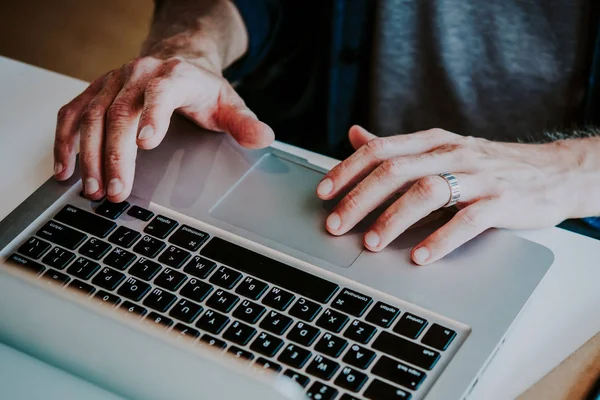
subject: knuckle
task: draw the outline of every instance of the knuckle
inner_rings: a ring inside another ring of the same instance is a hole
[[[146,93],[150,94],[151,95],[155,95],[164,92],[167,84],[165,79],[158,77],[156,78],[152,78],[152,79],[148,81],[146,88]]]
[[[359,209],[359,198],[358,200],[360,188],[358,187],[351,191],[345,196],[343,204],[343,208],[348,211]]]
[[[59,110],[57,114],[58,121],[61,122],[74,117],[75,115],[75,110],[72,103],[68,103],[68,104],[62,106]]]
[[[481,227],[482,219],[481,214],[476,208],[472,207],[468,207],[458,212],[460,213],[457,214],[462,224],[472,228],[476,230]]]
[[[384,161],[379,168],[379,172],[378,176],[381,178],[386,177],[384,176],[398,177],[402,175],[406,169],[407,165],[406,159],[402,157],[394,157]]]
[[[103,119],[105,115],[106,111],[105,111],[104,107],[98,104],[91,103],[86,109],[83,113],[81,119],[81,123],[84,125],[90,125],[95,123]]]
[[[112,168],[120,166],[123,160],[123,154],[118,150],[114,149],[110,149],[106,151],[105,158],[105,163],[107,167]]]
[[[418,200],[423,201],[434,199],[438,191],[438,181],[435,177],[431,176],[427,176],[417,181],[414,186],[414,193]]]
[[[385,148],[387,143],[387,142],[385,138],[378,138],[380,137],[369,140],[364,146],[365,152],[370,155],[378,159],[381,153]]]
[[[79,155],[80,163],[81,161],[82,165],[87,166],[87,167],[97,165],[99,160],[99,155],[96,153],[91,152],[82,150]]]
[[[107,114],[109,121],[113,122],[120,119],[125,119],[130,118],[132,114],[131,108],[128,103],[122,102],[114,102],[109,108]]]

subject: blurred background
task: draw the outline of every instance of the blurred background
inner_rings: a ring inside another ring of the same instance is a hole
[[[15,59],[84,80],[90,81],[109,70],[120,66],[137,55],[147,32],[153,9],[153,0],[25,0],[13,1],[5,0],[0,2],[0,55]]]

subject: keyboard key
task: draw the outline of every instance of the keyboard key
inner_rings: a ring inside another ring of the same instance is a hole
[[[428,370],[431,370],[440,358],[440,354],[437,352],[426,348],[416,343],[411,342],[403,338],[384,331],[380,333],[376,340],[373,342],[372,347],[392,356]]]
[[[266,290],[269,286],[267,284],[261,281],[255,279],[251,277],[245,277],[236,289],[236,293],[240,294],[252,300],[258,300]]]
[[[262,303],[268,306],[278,310],[283,311],[288,307],[295,297],[292,293],[288,292],[274,286],[265,296],[262,301]]]
[[[208,334],[204,334],[200,339],[200,343],[207,345],[207,346],[222,350],[222,349],[226,348],[227,344],[224,341],[214,337]]]
[[[32,259],[37,259],[51,247],[50,243],[47,242],[34,237],[29,239],[29,240],[19,247],[18,252]]]
[[[150,285],[138,279],[133,277],[128,277],[122,285],[117,292],[120,295],[128,298],[136,302],[140,301],[143,296],[151,289]]]
[[[56,270],[49,268],[42,276],[42,278],[46,279],[49,283],[54,284],[59,286],[63,286],[68,283],[71,279],[70,277]]]
[[[352,290],[345,288],[338,295],[332,303],[332,307],[339,310],[352,315],[359,317],[366,311],[373,301],[371,297],[362,294]]]
[[[158,215],[145,227],[144,232],[160,239],[165,239],[175,228],[178,224],[178,222],[162,215]]]
[[[146,235],[134,246],[133,251],[145,257],[149,258],[153,258],[157,256],[167,245],[163,242],[150,236]]]
[[[74,279],[68,286],[68,288],[77,293],[86,296],[86,297],[94,293],[96,290],[94,287],[84,282],[77,279]]]
[[[102,238],[104,238],[118,226],[114,222],[67,204],[55,217],[55,220],[90,234]],[[67,246],[63,246],[72,249],[74,249]]]
[[[235,306],[239,300],[239,297],[223,290],[218,290],[206,301],[206,305],[209,307],[222,312],[227,313]]]
[[[181,295],[190,299],[197,302],[202,302],[208,295],[213,289],[213,287],[206,283],[195,278],[191,278],[188,282],[181,290],[180,293]]]
[[[409,313],[405,313],[403,316],[393,328],[394,332],[395,332],[412,339],[416,339],[421,333],[424,329],[428,323],[428,321]]]
[[[185,299],[180,299],[173,307],[170,312],[169,315],[178,319],[186,323],[190,323],[194,321],[203,310],[202,306]]]
[[[364,393],[364,395],[367,399],[378,400],[393,400],[397,399],[400,400],[410,400],[412,396],[411,394],[401,389],[397,388],[382,381],[376,378],[370,385]]]
[[[119,226],[115,232],[110,236],[108,240],[112,243],[120,246],[126,248],[130,247],[141,237],[140,233],[136,231],[123,226]]]
[[[79,249],[79,253],[85,256],[95,260],[99,260],[111,249],[111,245],[101,240],[95,238],[91,238]]]
[[[177,323],[173,328],[172,331],[176,333],[177,334],[177,338],[181,340],[186,339],[190,339],[192,340],[197,338],[200,336],[200,332],[197,330],[185,325],[181,323]]]
[[[166,267],[162,272],[154,281],[155,284],[162,287],[167,290],[175,292],[185,281],[187,279],[186,275]]]
[[[125,270],[137,257],[132,253],[123,249],[116,247],[104,258],[103,262],[108,265],[112,267],[116,268],[120,270]]]
[[[102,204],[97,207],[95,213],[109,219],[115,220],[128,208],[130,204],[126,201],[118,203],[114,203],[107,200],[105,200]]]
[[[169,246],[169,248],[163,252],[160,256],[158,260],[162,263],[173,268],[179,269],[185,262],[190,257],[190,253],[182,249],[178,248],[174,246]]]
[[[254,324],[262,316],[266,309],[266,308],[262,306],[244,299],[242,302],[232,314],[236,318],[249,323]]]
[[[126,314],[135,316],[140,318],[144,316],[147,312],[147,309],[131,302],[129,301],[125,301],[121,304],[120,309],[124,311]]]
[[[281,353],[278,359],[281,362],[294,368],[301,369],[312,355],[310,351],[303,348],[297,345],[293,344],[288,344]]]
[[[242,274],[229,268],[222,266],[210,277],[209,282],[222,287],[226,289],[232,289],[235,285],[241,278]]]
[[[200,254],[221,263],[258,278],[272,283],[290,291],[318,302],[325,303],[329,301],[335,292],[339,289],[338,285],[326,280],[257,253],[214,236],[201,250]]]
[[[257,369],[260,369],[269,370],[275,373],[279,373],[282,369],[281,365],[278,364],[266,359],[262,357],[259,357],[255,362],[254,366],[255,365]]]
[[[322,308],[320,305],[304,298],[299,298],[294,305],[289,311],[289,314],[293,316],[304,320],[308,322],[311,322],[321,310]]]
[[[359,392],[367,381],[367,375],[361,372],[356,370],[349,367],[344,367],[334,382],[336,385],[353,392]]]
[[[359,320],[354,320],[348,327],[344,333],[344,336],[359,343],[365,344],[369,342],[377,330],[374,326],[365,323]]]
[[[307,396],[312,399],[319,400],[331,400],[335,398],[339,391],[335,389],[322,383],[317,381],[313,383],[309,390],[307,392]]]
[[[277,335],[282,335],[292,323],[292,319],[285,315],[279,313],[275,311],[269,311],[266,316],[262,321],[259,326],[261,328],[266,330]]]
[[[417,390],[426,377],[425,373],[410,366],[392,359],[392,358],[383,355],[374,366],[371,371],[376,375],[412,390]]]
[[[341,354],[346,347],[348,343],[346,340],[334,335],[330,333],[325,333],[317,343],[314,349],[319,352],[330,356],[336,358]]]
[[[186,225],[183,225],[170,237],[169,242],[188,250],[193,252],[197,251],[204,242],[208,239],[209,235],[206,233]]]
[[[327,308],[318,320],[316,324],[320,327],[336,333],[339,333],[349,320],[349,317],[336,311]]]
[[[197,327],[205,331],[215,334],[219,334],[223,330],[230,320],[227,316],[212,310],[207,310],[199,319],[196,324]]]
[[[422,343],[435,348],[442,351],[446,350],[456,335],[456,332],[434,323],[430,328],[422,339]]]
[[[154,288],[150,293],[144,300],[143,304],[159,312],[163,313],[167,311],[176,300],[177,298],[174,294],[164,291],[158,288]]]
[[[299,373],[291,369],[286,369],[286,370],[283,375],[284,375],[290,378],[304,388],[305,387],[307,386],[311,379],[307,376]]]
[[[39,237],[43,238],[53,243],[71,250],[76,249],[88,236],[69,227],[50,220],[36,233]]]
[[[100,290],[94,296],[94,298],[100,301],[101,303],[109,305],[114,306],[118,305],[121,301],[120,297],[117,296],[113,294]]]
[[[51,267],[61,270],[65,268],[74,258],[75,260],[75,254],[59,247],[55,247],[47,253],[42,260],[42,262]]]
[[[287,338],[295,342],[305,346],[309,346],[313,343],[320,333],[319,329],[315,327],[299,321],[290,331],[287,336]]]
[[[269,357],[273,357],[279,350],[283,345],[283,340],[267,333],[263,332],[253,341],[250,347],[252,350],[262,354]]]
[[[234,321],[224,333],[223,338],[230,341],[243,346],[247,344],[257,332],[256,329],[248,325],[242,323],[238,321]]]
[[[88,260],[80,256],[67,270],[68,273],[74,276],[84,280],[88,280],[101,268],[100,264],[94,261]]]
[[[143,208],[136,205],[134,205],[128,210],[127,214],[137,219],[144,221],[149,221],[154,215],[154,213],[148,210]]]
[[[255,358],[254,354],[248,351],[241,349],[236,346],[230,346],[227,352],[238,358],[249,361],[253,360]]]
[[[7,260],[7,263],[10,265],[16,266],[36,275],[39,275],[47,269],[45,267],[38,263],[16,254],[12,254]]]
[[[217,265],[213,262],[200,256],[194,256],[188,263],[184,268],[185,272],[194,276],[200,279],[206,279],[211,272],[215,269]]]
[[[320,355],[316,355],[312,362],[309,365],[306,370],[306,372],[319,378],[324,380],[328,380],[332,378],[339,368],[339,364],[336,362]]]
[[[129,274],[130,274],[144,280],[149,281],[153,279],[156,274],[160,271],[161,267],[158,263],[152,261],[144,257],[140,257],[137,261],[129,270]]]
[[[148,315],[145,320],[146,323],[150,325],[162,327],[162,328],[166,329],[173,325],[174,321],[171,319],[153,311],[148,314]]]
[[[105,267],[93,278],[92,283],[103,288],[111,291],[115,289],[124,279],[125,275],[111,268]]]
[[[398,308],[389,305],[382,302],[377,302],[375,305],[367,315],[365,319],[370,322],[382,327],[387,328],[390,326],[399,314],[400,312]]]
[[[350,348],[341,361],[361,369],[366,369],[371,363],[375,357],[375,353],[370,350],[355,344],[350,347]]]
[[[344,393],[340,399],[341,400],[361,400],[356,397],[350,395],[346,393],[345,395]]]

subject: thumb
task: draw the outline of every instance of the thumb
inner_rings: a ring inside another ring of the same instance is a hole
[[[358,125],[353,125],[350,129],[348,134],[352,147],[357,150],[364,145],[369,141],[377,137],[377,136],[372,134],[362,127]]]
[[[242,103],[234,104],[222,105],[219,110],[218,123],[220,130],[228,133],[241,145],[247,148],[256,149],[263,148],[271,145],[275,138],[273,130],[266,124],[260,121],[254,113]]]

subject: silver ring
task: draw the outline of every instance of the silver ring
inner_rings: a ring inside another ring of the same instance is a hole
[[[460,184],[456,178],[453,174],[448,172],[438,174],[445,180],[449,186],[451,192],[450,197],[447,203],[442,207],[445,208],[450,207],[455,205],[458,201],[460,197]]]

